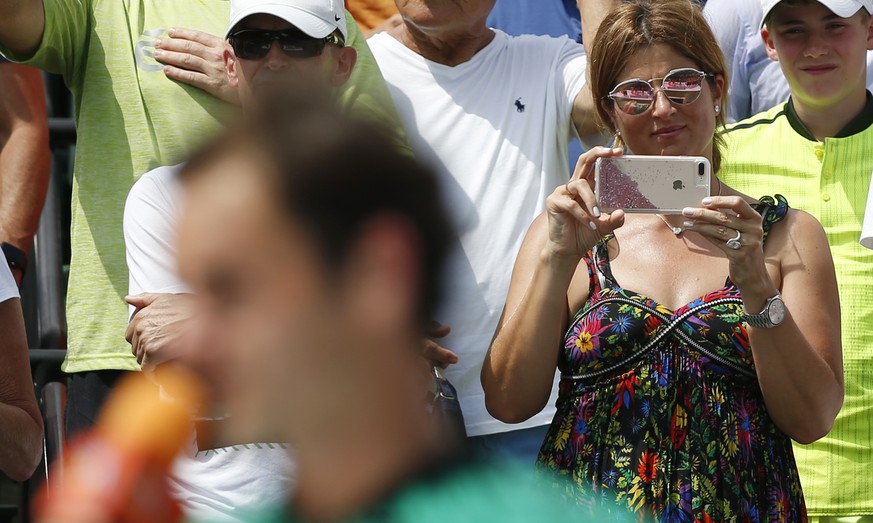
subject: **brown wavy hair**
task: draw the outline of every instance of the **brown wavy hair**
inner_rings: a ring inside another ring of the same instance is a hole
[[[724,56],[698,5],[689,0],[640,0],[624,4],[612,11],[601,23],[589,54],[589,79],[600,124],[615,135],[616,129],[610,115],[614,103],[607,96],[617,83],[624,66],[634,54],[659,44],[667,45],[694,62],[701,71],[724,77],[723,101],[728,91],[728,79]],[[725,143],[719,131],[725,126],[725,111],[721,110],[716,116],[716,128],[713,138],[713,172],[717,172],[721,162],[721,149]],[[707,78],[711,87],[715,87],[715,78],[711,76]],[[623,147],[623,141],[617,135],[616,146]]]

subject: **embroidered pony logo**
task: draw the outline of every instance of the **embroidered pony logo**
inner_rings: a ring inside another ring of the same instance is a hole
[[[517,112],[522,113],[525,111],[525,106],[521,101],[521,97],[519,97],[514,103],[514,104],[516,108]]]

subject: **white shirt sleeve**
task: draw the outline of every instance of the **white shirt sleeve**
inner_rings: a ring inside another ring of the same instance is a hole
[[[133,186],[128,196],[124,210],[123,227],[129,276],[129,294],[134,295],[145,292],[156,293],[181,293],[190,292],[190,288],[180,279],[176,257],[176,242],[178,222],[181,208],[182,190],[178,178],[179,165],[170,167],[160,167],[143,175]],[[131,316],[135,310],[131,305],[129,312]]]
[[[708,0],[702,11],[712,30],[717,42],[723,51],[730,51],[725,53],[728,62],[733,54],[733,49],[737,46],[742,35],[737,4],[738,0]]]
[[[730,85],[726,110],[730,120],[742,119],[744,114],[748,114],[751,104],[747,72],[742,69],[742,56],[744,52],[744,36],[740,19],[740,12],[735,4],[736,0],[708,0],[704,8],[703,12],[723,53],[725,59]]]
[[[12,273],[9,267],[4,253],[0,250],[0,302],[3,302],[13,298],[19,298],[20,295]]]
[[[555,67],[553,75],[556,84],[558,107],[558,122],[564,121],[571,122],[568,134],[568,139],[578,138],[575,125],[572,121],[572,113],[576,98],[586,84],[587,70],[587,55],[583,46],[565,37],[559,38],[550,38],[551,42],[557,42],[560,47],[554,61]],[[551,43],[549,47],[553,48],[547,52],[554,53],[554,43]]]

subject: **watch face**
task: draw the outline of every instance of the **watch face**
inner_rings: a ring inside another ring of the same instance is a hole
[[[770,302],[767,313],[772,324],[777,325],[781,324],[785,317],[785,306],[783,300],[780,298],[776,298]]]

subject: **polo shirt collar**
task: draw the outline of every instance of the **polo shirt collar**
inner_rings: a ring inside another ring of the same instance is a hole
[[[866,93],[866,100],[865,105],[861,112],[846,124],[833,138],[845,138],[859,133],[865,130],[873,124],[873,94],[868,90]],[[789,122],[792,127],[798,134],[811,141],[818,141],[800,119],[797,114],[793,104],[791,97],[786,105],[786,115]]]

